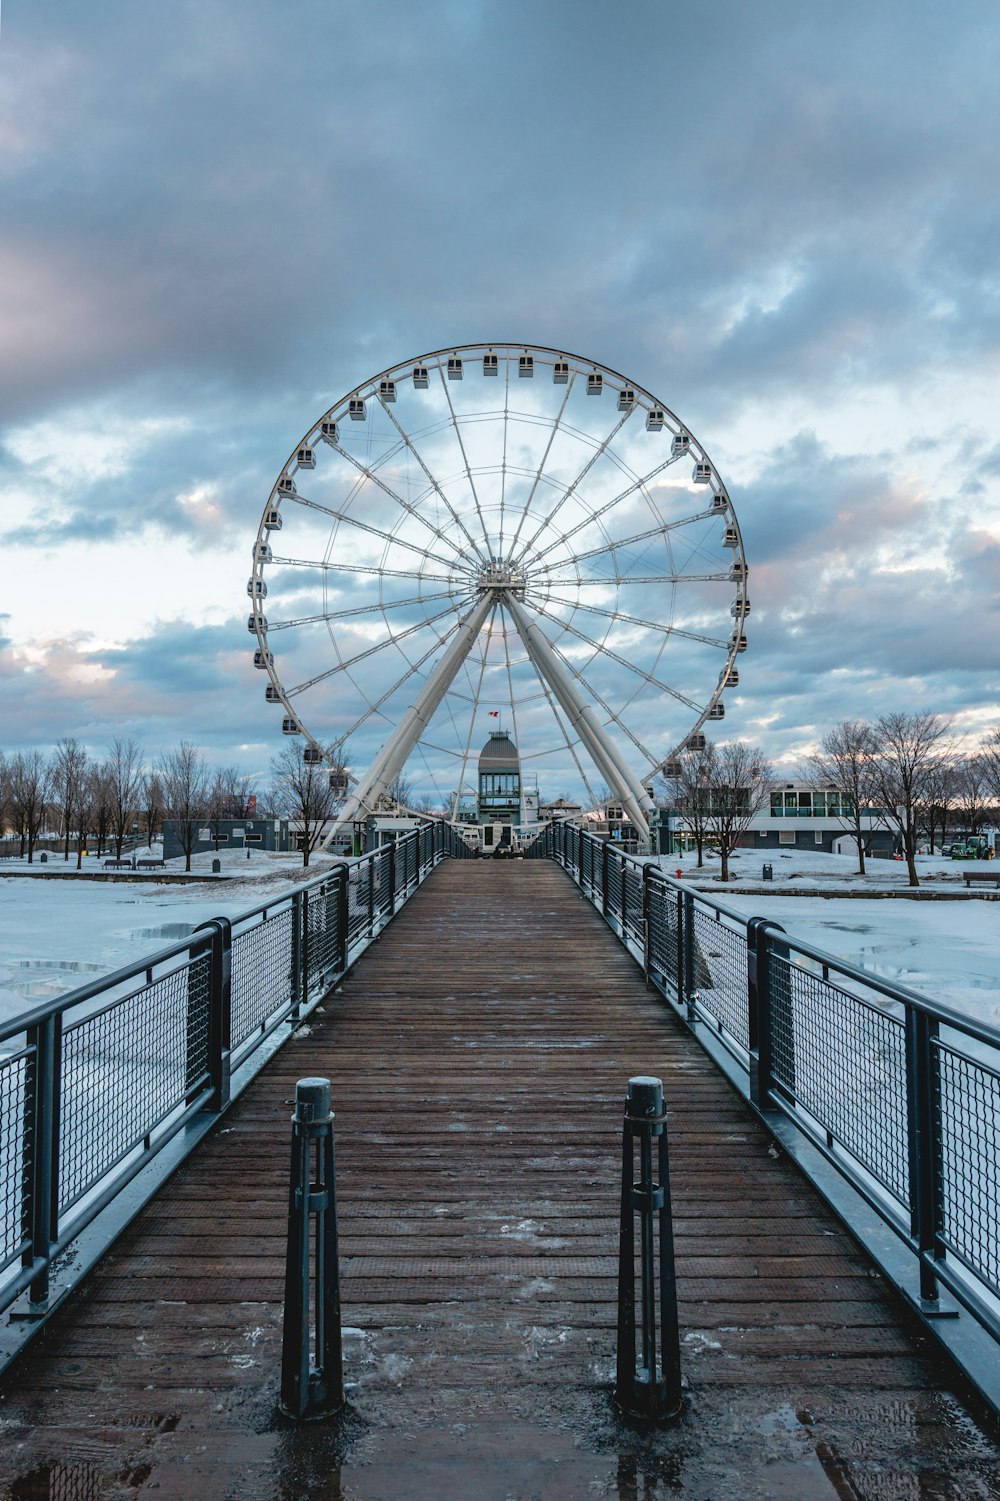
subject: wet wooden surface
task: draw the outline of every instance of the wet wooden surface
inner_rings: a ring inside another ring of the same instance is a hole
[[[14,1500],[95,1496],[357,1498],[647,1497],[1000,1497],[1000,1456],[989,1431],[963,1407],[948,1367],[922,1341],[889,1289],[768,1138],[562,871],[547,862],[445,862],[316,1016],[297,1033],[103,1263],[2,1387],[0,1493]],[[626,1079],[636,1072],[663,1076],[668,1106],[687,1408],[679,1424],[659,1434],[627,1429],[611,1409],[621,1109]],[[288,1104],[297,1078],[320,1073],[333,1080],[348,1412],[340,1422],[293,1428],[276,1415],[289,1148]]]

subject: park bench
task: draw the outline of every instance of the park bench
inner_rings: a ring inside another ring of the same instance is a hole
[[[130,859],[120,859],[110,858],[103,861],[104,868],[117,868],[132,869],[132,863]]]
[[[982,882],[996,886],[1000,885],[1000,870],[981,871],[967,870],[962,872],[965,883],[968,889],[973,883]]]
[[[141,858],[136,860],[136,865],[138,869],[145,869],[162,868],[166,862],[161,858]]]

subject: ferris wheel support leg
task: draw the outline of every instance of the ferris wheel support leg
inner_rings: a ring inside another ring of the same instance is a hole
[[[585,703],[577,687],[557,657],[544,633],[532,620],[526,609],[511,594],[502,601],[512,618],[527,652],[538,674],[551,689],[602,775],[621,801],[635,829],[646,840],[649,836],[649,797],[634,774],[621,760],[617,750],[591,706]]]
[[[493,602],[488,593],[484,595],[462,621],[455,635],[415,701],[405,713],[350,797],[333,827],[323,840],[321,847],[326,848],[342,829],[353,822],[361,813],[373,810],[379,797],[386,793],[402,769],[411,751],[425,729],[469,652],[476,637],[489,615]]]

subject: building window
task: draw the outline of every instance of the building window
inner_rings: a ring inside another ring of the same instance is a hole
[[[822,845],[823,839],[823,833],[817,830],[814,834],[814,843],[818,846]]]
[[[782,830],[778,832],[778,842],[782,845],[794,845],[796,838],[794,831],[788,831]]]
[[[263,842],[263,834],[248,834],[245,836],[246,842]]]

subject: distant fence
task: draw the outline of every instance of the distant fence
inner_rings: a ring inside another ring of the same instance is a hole
[[[99,1215],[114,1212],[128,1186],[168,1147],[191,1149],[229,1104],[233,1075],[272,1053],[278,1040],[311,1011],[443,857],[468,857],[468,848],[448,824],[427,824],[357,861],[342,863],[231,920],[221,917],[200,925],[190,938],[0,1025],[0,1312],[13,1306],[11,1325],[0,1334],[0,1367],[15,1354],[29,1331],[51,1311],[53,1272]],[[119,1210],[119,1229],[135,1211],[135,1203]]]
[[[954,1315],[939,1295],[942,1287],[997,1341],[1000,1332],[1000,1030],[837,959],[762,918],[747,918],[667,875],[657,864],[631,858],[568,822],[547,826],[526,853],[556,860],[568,871],[644,967],[647,977],[691,1024],[783,1139],[805,1141],[845,1179],[916,1263],[914,1303],[929,1320]],[[991,1401],[1000,1389],[1000,1360],[991,1346],[994,1377]]]

